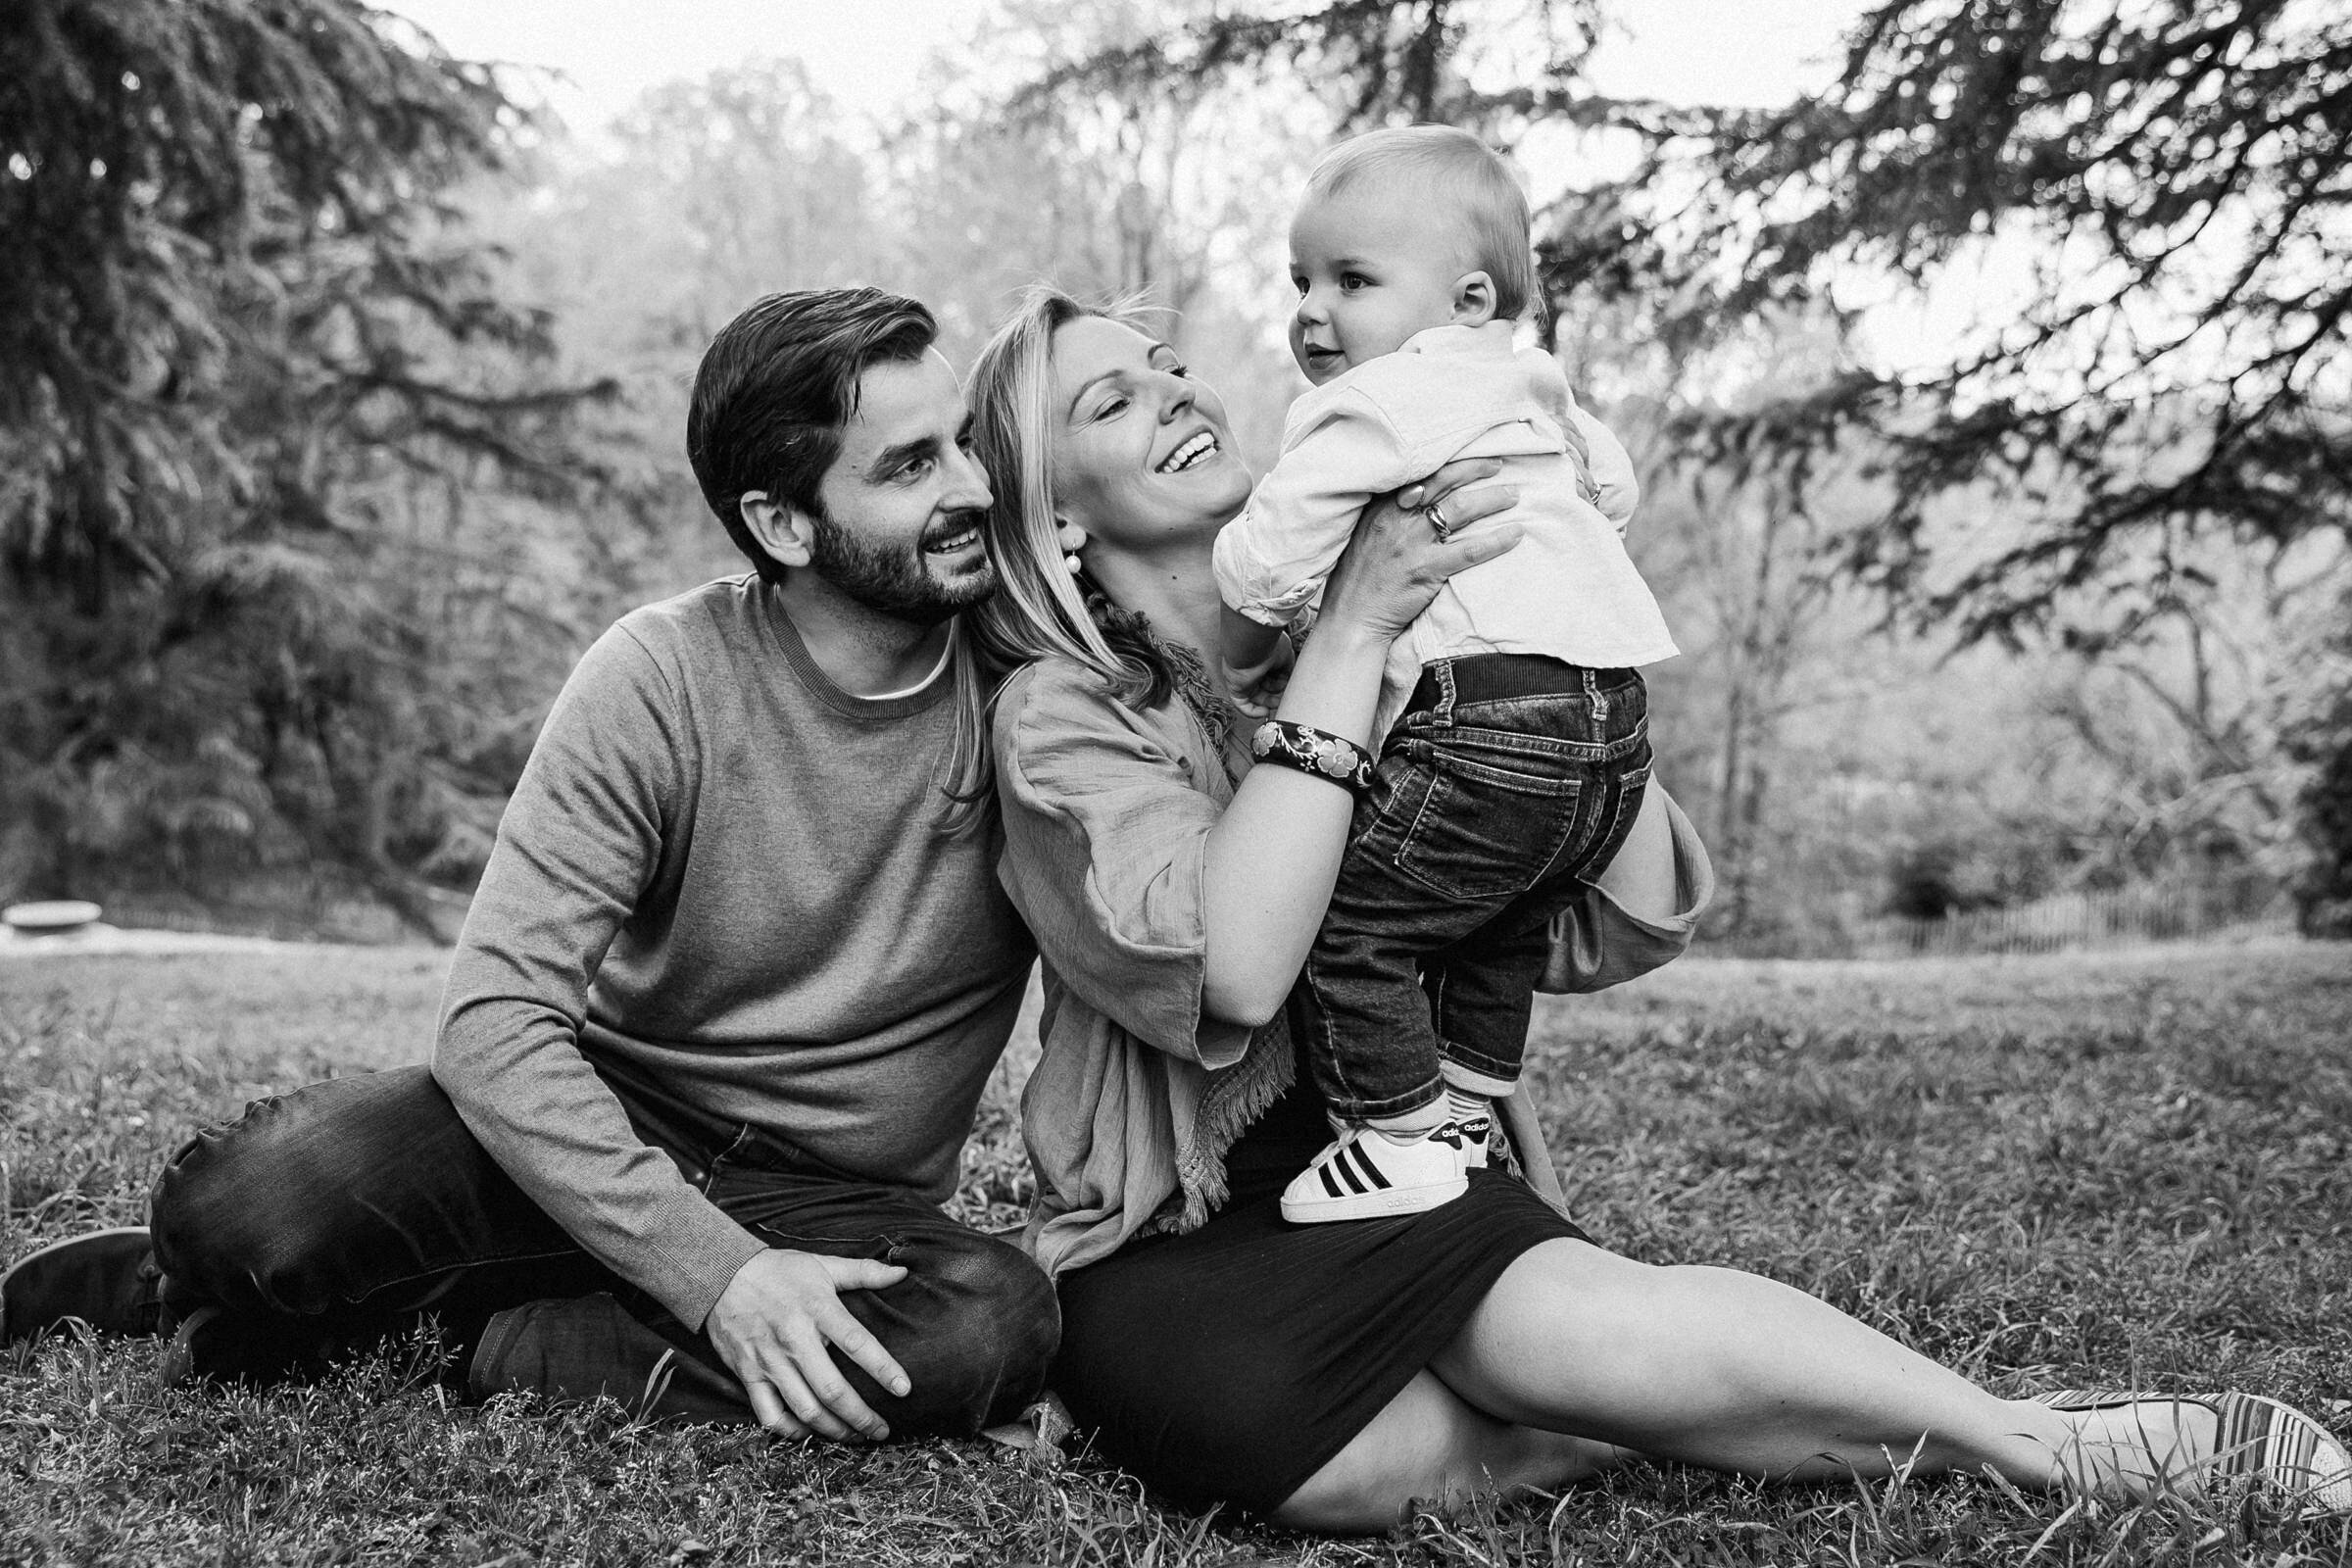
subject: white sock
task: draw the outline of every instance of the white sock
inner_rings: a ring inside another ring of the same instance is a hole
[[[1465,1123],[1476,1119],[1492,1117],[1492,1099],[1487,1096],[1448,1085],[1446,1092],[1446,1100],[1450,1119]]]

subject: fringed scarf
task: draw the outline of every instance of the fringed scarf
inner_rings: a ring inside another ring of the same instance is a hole
[[[1230,1192],[1224,1157],[1236,1140],[1295,1082],[1295,1053],[1286,1010],[1254,1032],[1241,1061],[1210,1072],[1188,1138],[1180,1138],[1175,1160],[1182,1203],[1180,1212],[1164,1211],[1143,1227],[1142,1234],[1191,1232],[1226,1201]],[[1158,699],[1161,682],[1182,701],[1219,760],[1229,784],[1238,784],[1234,749],[1235,713],[1213,685],[1200,655],[1188,645],[1159,637],[1145,614],[1116,606],[1089,583],[1086,607],[1114,648],[1145,664],[1154,678],[1143,697],[1147,705]]]

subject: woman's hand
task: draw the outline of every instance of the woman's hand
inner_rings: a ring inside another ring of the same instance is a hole
[[[1516,522],[1480,530],[1472,537],[1461,537],[1464,529],[1516,504],[1519,492],[1511,485],[1480,485],[1501,470],[1498,460],[1473,459],[1448,464],[1422,482],[1365,506],[1348,547],[1330,579],[1317,628],[1350,624],[1385,642],[1395,639],[1430,604],[1445,581],[1456,572],[1505,554],[1524,536]],[[1429,509],[1437,507],[1446,520],[1446,536],[1441,537]]]

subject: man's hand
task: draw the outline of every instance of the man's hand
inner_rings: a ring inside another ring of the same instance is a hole
[[[827,1348],[833,1346],[894,1395],[905,1396],[911,1386],[905,1372],[876,1339],[840,1303],[840,1292],[885,1288],[905,1278],[906,1270],[901,1265],[772,1249],[755,1255],[739,1270],[709,1314],[707,1332],[729,1368],[742,1380],[760,1425],[788,1437],[815,1434],[841,1442],[859,1436],[876,1442],[888,1438],[889,1428],[841,1375]]]

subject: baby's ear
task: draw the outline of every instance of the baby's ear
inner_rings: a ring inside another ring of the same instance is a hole
[[[1482,325],[1494,318],[1496,312],[1496,291],[1491,275],[1483,270],[1463,274],[1453,286],[1452,323],[1475,326]]]

